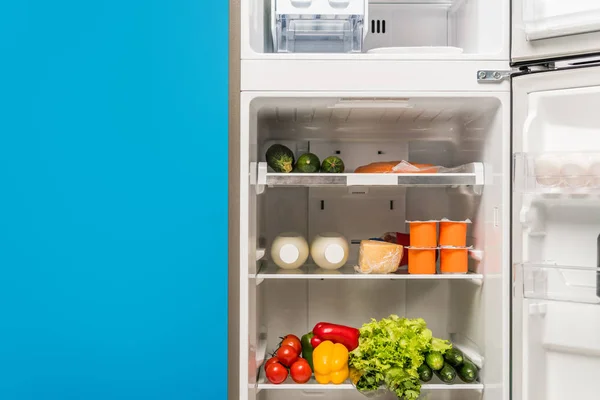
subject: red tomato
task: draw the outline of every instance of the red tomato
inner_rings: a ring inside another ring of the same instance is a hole
[[[281,343],[281,345],[288,345],[295,349],[296,353],[300,354],[302,351],[301,341],[300,340],[297,336],[291,334],[284,337]]]
[[[279,360],[280,363],[289,368],[298,358],[298,352],[292,347],[288,345],[283,345],[276,351],[276,356]]]
[[[269,360],[268,359],[264,365],[265,370],[271,364],[279,362],[278,358],[276,357],[271,357]]]
[[[283,382],[287,379],[288,375],[288,371],[282,364],[278,362],[274,362],[269,365],[266,369],[266,376],[269,381],[274,384],[279,384]]]
[[[306,383],[311,378],[312,374],[311,368],[308,363],[305,359],[299,359],[294,363],[293,363],[290,370],[290,374],[293,380],[297,383]]]

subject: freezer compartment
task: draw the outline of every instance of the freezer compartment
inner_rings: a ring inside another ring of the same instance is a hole
[[[552,194],[571,193],[575,194],[596,193],[600,192],[600,152],[541,152],[537,153],[517,153],[514,157],[514,164],[515,190],[519,192],[532,193],[545,193]]]
[[[282,1],[288,5],[282,8],[279,0],[242,0],[242,58],[255,58],[267,53],[276,53],[284,57],[290,53],[312,53],[315,58],[327,58],[326,54],[352,53],[369,53],[372,49],[374,58],[453,58],[477,54],[492,59],[508,58],[509,2],[505,0],[490,2],[483,0],[454,0],[440,1],[418,0],[385,0],[371,1],[366,6],[362,1],[336,2],[345,6],[330,7],[328,1]]]
[[[345,17],[313,15],[309,16],[278,15],[276,21],[276,33],[275,40],[277,52],[284,53],[350,53],[362,51],[363,37],[363,16],[353,15]]]
[[[531,299],[539,299],[563,301],[581,303],[587,303],[600,304],[600,298],[598,295],[597,280],[600,273],[600,268],[594,267],[573,266],[557,265],[553,263],[525,263],[516,265],[518,273],[522,274],[523,286],[523,297]]]

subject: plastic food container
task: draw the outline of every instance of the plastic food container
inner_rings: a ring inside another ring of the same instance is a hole
[[[420,248],[433,248],[437,246],[437,225],[438,221],[434,220],[428,221],[406,221],[410,226],[410,246]]]
[[[361,53],[366,30],[364,29],[365,15],[368,9],[368,0],[271,0],[271,24],[275,50],[280,53]]]
[[[271,248],[271,258],[274,263],[281,268],[287,270],[299,268],[305,263],[309,255],[309,247],[305,238],[300,234],[292,232],[287,232],[281,234],[274,239]]]
[[[436,258],[437,248],[429,248],[409,247],[408,250],[409,254],[408,267],[408,274],[436,274]]]
[[[442,274],[466,274],[468,271],[468,254],[469,248],[465,247],[442,247],[440,251],[441,253],[440,270]]]
[[[439,245],[441,246],[466,247],[467,228],[467,224],[471,223],[469,219],[462,221],[453,221],[446,219],[442,219],[439,224],[440,224],[440,230]]]
[[[325,270],[334,270],[343,266],[347,262],[349,251],[349,247],[347,239],[342,234],[331,232],[318,234],[312,241],[310,250],[311,256],[316,265]]]

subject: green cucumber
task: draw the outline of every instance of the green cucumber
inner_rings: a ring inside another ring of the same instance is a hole
[[[417,370],[420,380],[424,382],[429,382],[432,378],[433,374],[431,369],[426,363],[422,363]]]
[[[454,367],[458,367],[459,366],[463,363],[464,359],[464,355],[463,354],[459,349],[455,348],[450,348],[452,349],[447,350],[444,355],[444,358],[446,362]]]
[[[279,144],[275,144],[270,146],[266,153],[266,161],[269,167],[271,167],[275,172],[282,173],[288,173],[292,171],[294,167],[294,155],[292,151],[285,146]]]
[[[311,153],[305,153],[300,156],[297,161],[293,172],[312,173],[319,172],[320,168],[320,160],[315,154]]]
[[[327,173],[343,173],[345,169],[344,163],[339,157],[335,156],[330,156],[323,160],[321,167],[321,171]]]
[[[477,380],[478,376],[478,370],[476,366],[471,362],[469,360],[465,360],[461,366],[457,370],[458,375],[461,380],[466,383],[471,383]]]
[[[439,379],[445,383],[451,383],[456,379],[457,373],[455,369],[449,364],[448,363],[444,363],[443,367],[438,371],[434,371],[434,372],[438,377]]]
[[[426,364],[434,371],[442,369],[444,365],[444,359],[443,355],[439,352],[435,351],[431,351],[433,352],[429,352],[426,356],[425,359]]]

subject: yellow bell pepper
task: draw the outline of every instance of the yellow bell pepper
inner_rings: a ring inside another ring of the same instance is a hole
[[[349,376],[348,359],[348,351],[346,347],[339,343],[334,344],[332,341],[324,341],[316,347],[313,352],[313,361],[315,378],[318,383],[322,384],[326,384],[330,383],[339,384],[343,383]]]

